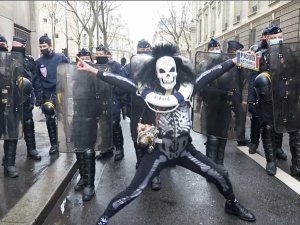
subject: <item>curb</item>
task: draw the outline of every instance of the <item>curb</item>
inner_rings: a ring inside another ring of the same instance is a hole
[[[56,160],[45,172],[41,177],[26,193],[6,215],[0,220],[0,225],[41,225],[44,221],[67,186],[73,177],[77,170],[77,167],[75,154],[60,153],[60,156]]]

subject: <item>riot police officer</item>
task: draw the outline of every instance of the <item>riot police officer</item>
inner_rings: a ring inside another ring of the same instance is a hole
[[[258,147],[261,131],[261,123],[260,118],[262,113],[258,104],[258,97],[254,87],[254,82],[259,73],[260,72],[255,72],[251,74],[249,79],[248,96],[248,104],[249,108],[248,109],[252,116],[251,119],[250,137],[249,154],[255,154]],[[250,49],[255,51],[260,57],[260,71],[267,70],[269,69],[266,63],[268,52],[269,43],[268,42],[268,38],[270,30],[269,28],[265,28],[262,33],[260,46],[254,45]],[[282,142],[283,134],[281,134],[274,132],[274,138],[275,156],[279,159],[287,160],[287,156],[282,149]]]
[[[32,89],[31,82],[27,79],[22,77],[23,75],[23,58],[20,53],[12,52],[8,55],[8,47],[6,38],[4,36],[0,35],[0,83],[0,90],[1,88],[0,97],[0,138],[4,140],[4,155],[2,160],[2,164],[4,167],[4,175],[13,178],[18,177],[18,171],[15,165],[16,153],[18,138],[20,137],[19,132],[20,126],[19,126],[22,121],[21,109],[23,101],[27,101],[27,97],[29,97]]]
[[[272,78],[270,72],[270,58],[269,50],[261,51],[260,65],[260,69],[259,73],[254,80],[254,88],[258,101],[258,108],[260,120],[260,124],[262,131],[261,135],[262,137],[262,141],[267,163],[266,167],[266,171],[268,175],[275,175],[277,170],[277,158],[278,156],[286,159],[286,156],[283,151],[278,152],[282,148],[276,148],[276,141],[275,143],[276,136],[282,136],[282,134],[277,134],[274,129],[273,108],[272,97],[271,80]],[[268,37],[273,34],[282,32],[280,28],[272,26],[267,29]],[[270,42],[267,38],[267,43],[269,46]],[[281,140],[282,143],[282,137]],[[284,156],[281,155],[284,154]]]
[[[242,101],[240,105],[239,103],[237,109],[238,111],[236,115],[237,123],[237,141],[238,145],[243,146],[250,144],[250,140],[246,138],[245,138],[246,118],[247,115],[242,106]],[[227,53],[233,55],[231,56],[235,56],[236,52],[236,51],[241,50],[245,47],[238,41],[236,40],[229,40],[228,43]],[[246,78],[242,74],[244,70],[241,68],[235,68],[236,72],[242,75],[238,76],[237,75],[238,81],[238,85],[239,95],[242,96],[243,94],[242,92],[246,83]],[[239,99],[242,100],[242,98]]]
[[[88,201],[92,199],[95,194],[94,186],[95,172],[95,147],[97,136],[97,116],[101,110],[99,110],[100,104],[91,104],[89,109],[86,108],[88,100],[83,101],[82,98],[89,99],[96,99],[96,86],[97,80],[93,77],[86,74],[77,74],[72,77],[74,82],[73,87],[74,113],[75,115],[72,122],[73,128],[73,138],[74,144],[77,161],[79,168],[80,179],[74,187],[74,190],[77,191],[83,190],[83,201]],[[78,52],[77,56],[86,62],[92,65],[91,53],[87,49],[83,48]],[[89,135],[85,135],[88,130]]]
[[[36,60],[38,76],[41,82],[43,96],[41,100],[37,99],[36,106],[41,106],[42,111],[45,115],[46,119],[46,123],[48,131],[51,147],[49,151],[49,155],[56,155],[60,152],[58,152],[57,129],[55,108],[56,96],[57,70],[56,72],[58,63],[68,63],[68,59],[62,54],[55,53],[52,47],[51,39],[46,35],[44,35],[39,38],[39,45],[42,56]]]
[[[24,65],[23,63],[24,71],[23,76],[29,80],[32,84],[31,92],[27,99],[23,104],[23,124],[24,138],[26,143],[27,149],[27,156],[35,160],[41,160],[41,157],[36,149],[35,133],[34,126],[33,116],[32,111],[34,106],[35,100],[35,95],[38,100],[41,99],[41,86],[38,78],[37,80],[36,67],[35,62],[32,56],[28,55],[25,55],[25,49],[27,40],[19,37],[14,36],[12,46],[11,52],[20,52],[24,57]]]
[[[273,25],[269,28],[268,34],[269,34],[268,38],[270,57],[270,72],[272,80],[272,85],[273,107],[275,127],[280,133],[275,133],[274,148],[277,153],[281,151],[283,132],[288,131],[289,135],[289,142],[292,159],[291,160],[292,164],[290,170],[292,176],[300,176],[300,123],[299,108],[298,108],[300,99],[299,90],[299,80],[298,76],[299,70],[299,58],[298,54],[294,48],[294,45],[299,45],[299,43],[291,43],[285,44],[283,41],[283,33],[280,27]]]
[[[248,110],[251,115],[250,132],[250,138],[249,153],[251,154],[255,154],[259,144],[260,135],[261,131],[260,122],[260,114],[258,104],[258,100],[254,87],[254,81],[256,77],[260,74],[256,72],[251,74],[249,78],[248,95]],[[264,28],[261,37],[261,42],[259,46],[255,44],[255,45],[251,46],[250,49],[251,50],[257,53],[261,54],[267,51],[268,47],[267,39],[268,33],[268,28]],[[262,56],[261,59],[259,60],[262,60]]]
[[[114,161],[118,161],[124,158],[124,150],[123,146],[124,144],[124,140],[122,130],[122,128],[120,124],[121,118],[120,113],[121,115],[121,102],[122,96],[127,94],[123,91],[123,90],[117,87],[113,87],[113,92],[112,90],[113,96],[112,112],[113,134],[113,141],[115,148],[115,152]],[[120,63],[117,62],[109,58],[108,51],[101,43],[96,49],[96,64],[102,65],[106,65],[110,67],[111,72],[118,74],[120,73],[121,67]],[[113,149],[111,148],[104,151],[100,151],[100,154],[96,158],[100,159],[114,155],[113,154]]]
[[[220,87],[222,86],[220,82],[211,82],[199,93],[207,104],[206,118],[207,131],[206,152],[206,156],[213,160],[216,164],[223,165],[224,163],[224,154],[227,141],[227,134],[223,133],[218,135],[214,134],[213,130],[215,130],[214,125],[214,121],[218,120],[225,121],[221,124],[227,128],[220,128],[220,131],[227,131],[228,123],[229,119],[230,110],[227,105],[228,91]],[[212,37],[208,44],[208,55],[207,60],[200,63],[200,71],[206,71],[214,65],[221,63],[223,59],[221,53],[221,48],[220,44],[216,39]],[[199,71],[195,71],[198,73]],[[216,109],[223,109],[219,110]]]

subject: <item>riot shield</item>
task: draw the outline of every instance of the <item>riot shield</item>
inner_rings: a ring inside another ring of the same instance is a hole
[[[300,129],[300,77],[299,73],[300,69],[300,42],[293,43],[284,43],[276,45],[272,45],[269,47],[270,59],[270,70],[272,85],[273,106],[274,126],[276,132],[281,133],[294,131]]]
[[[234,139],[238,140],[243,138],[243,133],[246,121],[247,109],[247,98],[248,76],[247,71],[242,68],[235,67],[210,83],[198,93],[193,96],[192,129],[196,132],[208,135],[213,135],[220,138]],[[231,54],[220,54],[204,52],[196,52],[195,65],[195,70],[197,74],[199,74],[235,56]]]
[[[5,52],[0,51],[0,139],[8,140],[11,139],[17,139],[21,138],[23,133],[22,126],[22,116],[23,110],[22,111],[23,88],[23,81],[22,77],[23,67],[23,59],[22,54]]]
[[[144,68],[144,65],[150,61],[150,60],[154,58],[150,55],[146,54],[139,54],[131,56],[130,61],[130,66],[131,76],[134,80],[136,78],[137,74],[139,74],[140,73],[142,68]]]
[[[81,152],[88,148],[102,151],[113,147],[112,114],[111,116],[112,93],[112,87],[92,74],[85,72],[76,70],[76,64],[59,64],[57,68],[57,77],[58,81],[57,86],[57,105],[58,137],[61,152]],[[100,70],[105,70],[106,66],[92,65]]]

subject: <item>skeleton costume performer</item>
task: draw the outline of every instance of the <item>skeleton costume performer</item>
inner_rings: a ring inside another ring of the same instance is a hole
[[[94,73],[97,73],[97,77],[111,84],[118,85],[131,92],[135,92],[143,97],[149,108],[144,109],[149,110],[154,109],[155,119],[152,124],[157,128],[158,132],[157,136],[154,140],[153,150],[145,154],[130,185],[123,191],[113,198],[103,214],[99,219],[96,225],[102,225],[107,224],[109,219],[143,192],[147,185],[162,169],[174,164],[182,166],[205,177],[209,177],[216,186],[221,194],[226,198],[225,211],[247,221],[255,222],[255,216],[241,205],[235,198],[230,181],[225,171],[200,152],[196,150],[192,143],[192,140],[189,133],[191,128],[190,109],[190,104],[189,100],[193,93],[201,89],[205,85],[225,72],[235,65],[231,59],[201,74],[197,79],[190,62],[186,59],[179,55],[177,48],[172,45],[162,45],[153,47],[152,59],[146,62],[140,71],[137,76],[139,82],[138,86],[127,79],[117,75],[105,72],[96,71],[83,62],[78,63],[78,70],[88,70]]]

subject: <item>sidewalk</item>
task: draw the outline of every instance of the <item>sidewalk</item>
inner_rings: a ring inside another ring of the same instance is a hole
[[[50,145],[45,121],[44,117],[37,107],[34,111],[34,116],[36,136],[37,149],[42,156],[42,160],[37,162],[27,157],[25,141],[23,139],[19,140],[18,145],[16,161],[16,166],[19,171],[19,178],[12,178],[4,177],[3,166],[0,167],[0,225],[12,224],[25,225],[41,224],[44,219],[64,190],[66,185],[67,185],[74,175],[77,169],[75,165],[76,159],[73,154],[60,153],[59,157],[49,155],[49,151]],[[0,141],[0,156],[2,159],[3,153],[3,141]]]

